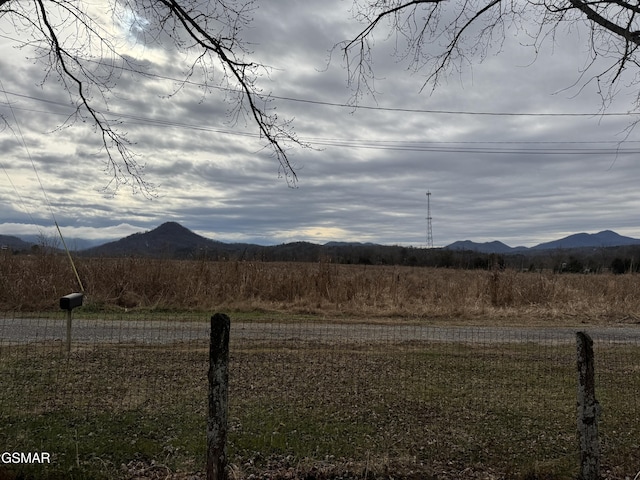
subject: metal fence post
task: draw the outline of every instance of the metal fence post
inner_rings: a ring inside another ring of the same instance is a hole
[[[595,397],[595,374],[594,365],[593,342],[590,336],[583,332],[577,332],[577,361],[578,375],[577,416],[578,432],[580,443],[580,472],[579,479],[584,480],[598,480],[600,476],[600,449],[598,433],[598,417],[600,413],[600,406]]]
[[[216,313],[211,319],[211,324],[208,378],[209,382],[208,403],[207,440],[207,463],[206,470],[207,480],[227,480],[227,456],[226,445],[228,418],[229,335],[230,329],[230,318],[224,314]]]

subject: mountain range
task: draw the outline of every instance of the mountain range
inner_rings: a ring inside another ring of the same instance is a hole
[[[25,241],[17,237],[13,236],[4,235],[0,235],[0,248],[5,249],[10,248],[17,251],[24,250],[28,250],[33,244],[33,243]]]
[[[444,248],[451,250],[463,250],[474,251],[482,253],[490,253],[505,254],[531,252],[546,250],[591,248],[623,246],[634,245],[640,245],[640,239],[633,238],[620,235],[610,230],[606,230],[594,234],[582,233],[573,234],[558,240],[542,243],[532,247],[511,247],[501,242],[497,241],[478,243],[467,240],[455,242]]]
[[[352,257],[359,248],[363,251],[386,247],[369,243],[349,242],[330,242],[323,245],[318,245],[306,242],[296,242],[284,245],[266,247],[257,245],[240,243],[226,243],[206,238],[195,233],[176,222],[167,222],[150,231],[134,234],[121,239],[93,247],[76,250],[80,254],[90,256],[162,256],[180,258],[186,258],[204,254],[218,258],[246,256],[256,258],[268,250],[270,258],[276,250],[284,257],[289,258],[316,256],[329,250],[335,253],[348,252]],[[575,249],[640,245],[640,239],[622,236],[610,230],[605,230],[595,234],[581,233],[571,235],[554,241],[542,243],[532,247],[511,247],[499,241],[480,243],[468,240],[455,242],[443,248],[443,250],[462,251],[470,251],[487,254],[505,254],[534,253],[546,250]],[[0,235],[0,247],[15,250],[28,250],[33,244],[14,236]]]

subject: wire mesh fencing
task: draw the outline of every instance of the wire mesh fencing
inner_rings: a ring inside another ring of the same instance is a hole
[[[243,316],[231,317],[228,459],[236,479],[269,474],[269,478],[302,478],[311,471],[318,478],[400,478],[465,476],[507,478],[572,478],[577,475],[579,451],[576,430],[576,367],[575,328],[453,327],[428,325],[428,320],[347,321],[307,316]],[[152,472],[203,472],[205,462],[209,315],[134,314],[124,313],[83,316],[81,309],[73,317],[71,352],[65,350],[65,313],[47,316],[5,313],[0,316],[0,444],[5,452],[48,451],[53,458],[49,465],[3,465],[42,474],[53,471],[96,478],[151,478]],[[596,393],[602,407],[600,422],[603,475],[607,478],[632,478],[640,468],[640,330],[635,326],[587,329],[595,341]]]

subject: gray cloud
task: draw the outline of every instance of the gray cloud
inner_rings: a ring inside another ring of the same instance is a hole
[[[47,231],[53,223],[30,162],[35,163],[52,208],[63,230],[75,237],[116,238],[172,220],[209,237],[230,241],[280,242],[346,240],[419,245],[425,243],[426,191],[430,190],[435,244],[440,245],[463,239],[481,241],[497,239],[513,245],[530,245],[580,231],[594,232],[608,228],[640,238],[637,153],[640,140],[635,129],[625,138],[625,130],[636,116],[571,116],[481,115],[477,113],[596,113],[603,101],[585,77],[577,83],[587,55],[577,35],[560,36],[554,50],[544,45],[536,58],[532,49],[519,45],[524,39],[509,35],[499,55],[489,54],[483,62],[446,77],[436,90],[419,93],[425,74],[410,72],[408,64],[391,57],[395,44],[376,35],[376,94],[359,99],[368,109],[342,106],[353,98],[338,50],[329,61],[330,48],[358,30],[342,1],[315,3],[290,1],[262,3],[245,37],[252,45],[251,57],[272,67],[258,84],[275,97],[270,104],[282,119],[292,119],[297,134],[314,148],[291,148],[290,159],[300,177],[296,189],[288,187],[250,119],[228,117],[233,105],[221,90],[188,84],[179,90],[175,81],[185,69],[181,56],[162,51],[163,57],[149,55],[138,60],[151,76],[120,75],[110,100],[111,114],[120,121],[119,130],[127,133],[150,182],[158,184],[158,198],[150,200],[124,189],[113,199],[99,191],[110,181],[103,171],[105,158],[93,126],[80,122],[56,131],[70,113],[69,97],[54,81],[41,88],[43,69],[16,50],[0,59],[4,89],[23,96],[9,96],[13,112],[0,96],[0,113],[13,129],[0,130],[0,156],[4,170],[0,184],[0,234],[22,233],[32,221]],[[621,91],[608,112],[628,111],[635,91]],[[16,115],[23,138],[19,136],[12,114]]]

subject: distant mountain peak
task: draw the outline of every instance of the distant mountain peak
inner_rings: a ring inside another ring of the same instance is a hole
[[[455,242],[445,247],[446,249],[457,250],[465,250],[474,251],[482,253],[496,253],[500,254],[522,252],[529,250],[569,249],[574,248],[592,248],[634,245],[640,244],[640,239],[622,236],[611,230],[604,230],[595,234],[583,233],[578,233],[556,240],[539,244],[530,248],[524,247],[517,247],[513,248],[501,242],[497,241],[479,243],[468,240]]]
[[[640,240],[634,238],[622,236],[611,230],[604,230],[594,234],[584,233],[584,232],[571,235],[558,240],[542,243],[531,248],[538,250],[546,249],[569,248],[590,248],[607,247],[640,244]]]
[[[193,232],[179,223],[173,221],[169,221],[162,224],[154,229],[147,232],[144,234],[166,236],[193,236],[201,238],[205,238]]]
[[[154,229],[154,231],[174,230],[181,231],[191,231],[179,223],[174,221],[169,221],[164,223],[163,223]]]
[[[152,230],[133,234],[119,240],[102,245],[88,250],[90,254],[105,255],[114,255],[133,254],[149,256],[172,255],[182,256],[192,254],[200,250],[209,248],[220,243],[197,234],[176,222],[171,221],[164,223]]]
[[[494,241],[482,243],[475,242],[468,240],[457,241],[445,247],[446,249],[455,250],[464,250],[475,251],[481,253],[507,253],[513,250],[513,248],[499,241]]]

